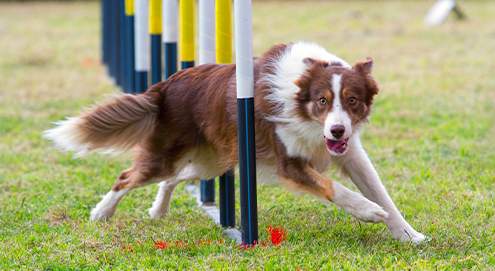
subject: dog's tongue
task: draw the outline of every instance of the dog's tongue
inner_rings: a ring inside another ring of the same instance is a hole
[[[336,153],[342,154],[346,149],[347,147],[347,139],[341,140],[336,140],[326,139],[326,144],[328,149]]]

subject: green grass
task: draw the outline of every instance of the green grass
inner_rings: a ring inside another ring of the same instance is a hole
[[[379,269],[479,269],[495,269],[495,96],[494,57],[495,45],[494,2],[460,1],[470,20],[461,23],[451,20],[438,28],[425,28],[422,19],[431,2],[356,2],[272,2],[256,1],[254,8],[255,52],[260,53],[274,43],[305,39],[319,42],[336,54],[353,62],[371,55],[375,60],[375,75],[381,86],[371,121],[364,134],[364,142],[394,200],[414,227],[432,238],[430,242],[417,246],[392,240],[384,225],[363,224],[332,206],[326,206],[309,196],[296,196],[277,186],[260,185],[258,200],[261,240],[267,240],[266,226],[283,226],[288,232],[287,240],[279,247],[265,246],[244,250],[222,236],[222,232],[196,208],[194,202],[181,185],[173,201],[170,215],[162,221],[150,221],[146,213],[154,197],[156,185],[136,190],[121,203],[115,217],[110,222],[92,223],[88,220],[90,210],[110,187],[118,173],[131,163],[128,157],[113,158],[97,155],[78,160],[57,151],[40,135],[52,122],[77,112],[116,90],[99,64],[99,12],[97,3],[0,3],[0,269],[138,269],[247,269],[290,270],[339,269],[356,270]],[[161,251],[154,248],[153,240],[166,240],[171,246]],[[187,241],[186,245],[175,244],[177,240]]]

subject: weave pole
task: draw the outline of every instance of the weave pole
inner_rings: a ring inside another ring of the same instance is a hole
[[[109,58],[108,54],[109,50],[108,34],[110,30],[109,29],[109,3],[108,5],[109,0],[102,0],[101,3],[101,26],[100,30],[101,46],[101,60],[102,64],[104,64],[106,68],[108,73]]]
[[[151,84],[156,84],[162,80],[162,58],[161,54],[162,50],[161,48],[162,44],[162,0],[149,0],[149,25],[151,60]]]
[[[109,14],[109,23],[110,27],[109,40],[109,72],[110,76],[116,85],[118,81],[117,75],[118,77],[119,55],[119,46],[118,48],[119,40],[119,22],[118,5],[113,5],[113,1],[109,1],[109,8],[108,6]]]
[[[163,32],[162,39],[163,37],[164,57],[164,72],[163,76],[165,80],[177,71],[177,11],[178,9],[177,0],[163,0],[162,10]]]
[[[194,41],[195,33],[194,24],[195,4],[195,0],[179,0],[179,54],[181,69],[189,68],[194,66],[195,54],[195,45]]]
[[[135,87],[134,89],[135,93],[142,93],[147,89],[148,85],[149,57],[149,36],[147,32],[148,28],[148,0],[135,0],[135,41],[134,39],[135,47]]]
[[[219,64],[228,64],[232,63],[232,4],[231,0],[215,0],[215,25],[216,61]],[[232,169],[222,175],[219,179],[219,198],[220,222],[223,227],[235,227],[235,175]]]
[[[215,13],[214,0],[199,0],[198,25],[199,23],[198,32],[198,38],[199,42],[198,47],[198,61],[200,65],[215,62],[215,22],[214,17]],[[213,205],[215,201],[215,179],[208,180],[200,180],[200,198],[203,204],[209,204]]]
[[[125,6],[125,0],[118,0],[120,24],[120,39],[119,43],[120,51],[119,57],[120,57],[121,64],[119,68],[120,83],[119,84],[120,88],[124,91],[126,91],[128,81],[126,75],[128,63],[127,54],[127,49],[128,45],[126,41],[127,41],[126,21]]]
[[[198,26],[198,42],[199,40],[198,49],[198,61],[199,65],[211,63],[215,63],[215,22],[214,18],[215,14],[215,0],[198,0],[199,8],[198,17],[199,15]]]
[[[256,188],[256,169],[254,119],[254,86],[252,40],[252,11],[251,0],[234,0],[235,30],[236,68],[238,131],[238,144],[240,176],[241,224],[242,240],[244,244],[252,245],[257,243],[258,237],[257,203]]]
[[[116,39],[117,35],[117,23],[115,19],[116,15],[116,11],[114,6],[112,4],[111,0],[107,0],[108,2],[108,21],[109,25],[108,30],[109,28],[108,39],[108,56],[109,66],[108,71],[110,76],[114,82],[114,84],[116,80],[115,76],[116,66],[116,58],[115,53],[116,55],[117,50],[113,49],[115,48],[117,43]]]
[[[124,92],[129,93],[134,92],[135,86],[135,72],[134,74],[135,66],[135,60],[134,53],[135,55],[134,40],[134,0],[125,0],[125,38],[124,42],[126,43],[125,52],[126,66],[124,67],[125,71],[125,83]]]

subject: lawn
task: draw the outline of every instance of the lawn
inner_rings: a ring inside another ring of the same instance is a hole
[[[336,54],[352,62],[371,56],[375,59],[375,75],[381,87],[370,123],[364,133],[363,141],[393,198],[410,223],[418,230],[431,237],[431,241],[417,246],[393,240],[384,225],[363,224],[333,206],[328,206],[309,196],[295,195],[278,186],[259,185],[258,202],[261,246],[244,250],[222,235],[222,230],[214,225],[195,205],[194,201],[181,185],[175,195],[169,215],[161,221],[151,221],[147,214],[157,188],[150,186],[133,191],[119,206],[115,217],[107,222],[89,222],[89,211],[108,190],[116,176],[131,163],[128,156],[113,158],[95,154],[77,161],[72,155],[58,152],[40,134],[55,121],[77,113],[83,108],[118,90],[111,82],[99,62],[99,6],[97,2],[55,3],[0,3],[0,269],[53,270],[78,269],[268,269],[306,270],[323,269],[365,270],[370,269],[476,269],[480,270],[495,269],[495,34],[495,1],[460,1],[468,17],[468,21],[458,22],[452,19],[437,28],[426,28],[421,21],[432,1],[399,1],[277,2],[256,1],[254,5],[254,44],[257,55],[276,43],[304,39],[320,43]],[[288,238],[279,246],[269,245],[267,226],[284,227]],[[168,245],[163,249],[155,248],[156,240]],[[354,188],[346,179],[341,181]]]

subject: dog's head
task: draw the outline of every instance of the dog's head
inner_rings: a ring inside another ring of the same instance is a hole
[[[349,139],[362,123],[365,122],[369,114],[374,95],[378,94],[378,87],[371,75],[373,61],[369,58],[365,61],[356,63],[351,69],[343,67],[338,63],[330,63],[309,58],[305,58],[304,63],[308,66],[306,71],[295,83],[300,89],[296,96],[297,112],[301,117],[309,121],[319,122],[322,128],[322,137],[326,144],[327,148],[331,155],[338,156],[346,153]]]

